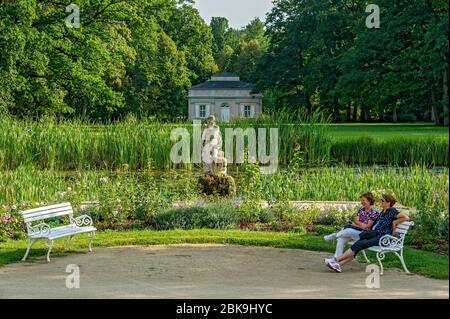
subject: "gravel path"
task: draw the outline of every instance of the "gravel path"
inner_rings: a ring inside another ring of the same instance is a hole
[[[0,298],[391,298],[449,298],[449,281],[431,279],[416,275],[408,275],[396,269],[387,269],[381,278],[381,289],[368,289],[365,284],[366,278],[365,265],[353,261],[344,266],[344,272],[340,274],[334,273],[324,266],[323,259],[328,254],[301,250],[219,245],[176,245],[168,246],[99,248],[92,253],[74,253],[59,257],[54,257],[49,265],[44,258],[35,258],[23,263],[12,264],[0,268]],[[80,289],[66,289],[66,268],[67,264],[77,264],[80,268]]]

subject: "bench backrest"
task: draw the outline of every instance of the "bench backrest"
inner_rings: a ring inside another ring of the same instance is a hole
[[[396,233],[398,233],[401,239],[401,245],[403,245],[403,240],[404,242],[405,237],[409,230],[414,224],[414,222],[412,221],[406,221],[402,223],[398,225],[397,224]]]
[[[414,222],[412,221],[406,221],[402,223],[398,225],[397,224],[396,232],[403,236],[407,234],[408,232],[410,227],[414,225]]]
[[[24,219],[24,220],[27,225],[31,225],[32,221],[33,222],[66,215],[69,215],[71,222],[73,218],[73,209],[70,203],[66,202],[66,203],[57,204],[48,206],[41,207],[28,210],[22,211],[20,213]]]

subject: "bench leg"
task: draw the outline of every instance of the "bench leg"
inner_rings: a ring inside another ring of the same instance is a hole
[[[93,233],[92,231],[89,235],[90,239],[89,244],[89,252],[92,252],[92,244],[95,234],[94,230]]]
[[[383,266],[382,261],[385,257],[385,256],[384,252],[379,252],[376,254],[378,262],[380,266],[380,275],[383,275],[384,271],[384,270]]]
[[[74,236],[70,236],[66,244],[65,250],[70,249],[72,242]]]
[[[402,265],[404,269],[407,274],[411,274],[407,267],[406,266],[403,256],[403,251],[402,249],[399,255],[397,252],[394,252],[400,260]]]
[[[30,239],[29,237],[28,242],[28,244],[26,252],[23,258],[22,257],[22,261],[26,261],[27,258],[29,254],[30,250],[32,246],[36,240],[37,239]]]
[[[50,262],[50,255],[53,245],[54,241],[52,240],[48,240],[47,244],[49,248],[47,254],[47,262]]]
[[[370,261],[367,256],[365,250],[362,250],[363,255],[366,263],[370,263]]]

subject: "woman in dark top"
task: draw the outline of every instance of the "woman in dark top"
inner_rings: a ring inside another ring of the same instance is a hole
[[[335,272],[342,272],[341,265],[350,259],[355,257],[360,251],[373,246],[378,246],[380,238],[386,235],[389,235],[393,233],[398,225],[410,218],[406,215],[401,213],[393,207],[395,205],[396,201],[393,196],[384,194],[381,200],[381,205],[383,209],[379,217],[372,228],[373,237],[366,239],[361,239],[354,243],[348,251],[341,256],[332,258],[327,258],[325,261],[326,265]]]

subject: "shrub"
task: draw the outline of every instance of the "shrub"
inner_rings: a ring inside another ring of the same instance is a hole
[[[0,207],[0,237],[4,239],[9,238],[18,238],[25,234],[26,230],[26,227],[21,216],[19,215],[18,211],[18,207],[15,206],[9,207],[2,206],[4,207]]]
[[[134,202],[133,201],[132,215],[133,219],[139,220],[151,225],[155,224],[155,218],[158,211],[163,210],[169,207],[169,202],[162,196],[160,196],[158,187],[153,179],[148,179],[143,185],[139,185],[135,195],[133,196]]]
[[[182,229],[198,229],[202,228],[219,229],[228,229],[237,227],[240,219],[234,205],[230,203],[221,203],[219,204],[208,205],[204,207],[195,207],[173,208],[168,209],[158,212],[155,217],[155,222],[157,230]]]
[[[302,235],[307,233],[307,231],[305,227],[301,226],[296,226],[292,228],[291,231],[298,234]]]
[[[270,213],[263,210],[259,201],[255,200],[248,199],[239,204],[237,208],[239,223],[242,226],[248,226],[249,224],[253,224],[261,221],[262,220],[266,221],[270,221]]]
[[[332,209],[318,213],[314,221],[315,224],[326,225],[333,226],[339,228],[343,227],[344,225],[348,223],[348,221],[353,220],[355,213],[352,211],[343,211],[335,209]]]
[[[322,235],[326,235],[331,234],[339,230],[339,228],[331,226],[320,225],[316,225],[314,228],[314,230],[317,234]]]
[[[314,208],[309,208],[311,209],[301,209],[303,210],[296,209],[292,209],[287,211],[285,217],[284,217],[286,221],[296,226],[302,226],[306,228],[307,228],[312,225],[316,217],[320,212],[319,210]]]
[[[423,245],[422,245],[421,249],[427,251],[432,252],[436,251],[437,248],[436,247],[434,244],[425,244]]]
[[[410,218],[416,223],[411,231],[411,243],[422,245],[434,243],[441,243],[449,241],[449,234],[448,230],[449,224],[449,213],[444,200],[440,198],[435,198],[434,203],[430,206],[424,206],[419,208],[418,211]]]
[[[236,193],[236,188],[235,183],[233,177],[227,175],[219,174],[214,175],[203,175],[199,177],[198,184],[200,192],[206,195],[225,196],[223,197],[234,196]]]

